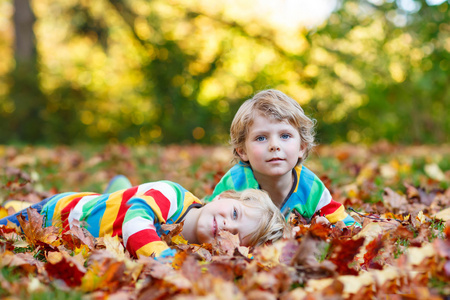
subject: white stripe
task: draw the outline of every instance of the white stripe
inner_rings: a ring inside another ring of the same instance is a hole
[[[89,195],[91,196],[86,196],[82,197],[78,203],[76,205],[71,211],[69,215],[68,220],[70,228],[72,228],[72,222],[73,220],[77,220],[79,221],[82,215],[83,211],[83,206],[92,199],[99,197],[99,195]]]
[[[170,202],[170,206],[168,214],[168,219],[175,213],[178,207],[177,198],[177,194],[173,186],[165,182],[153,182],[149,183],[146,183],[139,186],[136,195],[141,194],[141,195],[148,191],[148,190],[153,189],[160,191]]]
[[[142,230],[147,229],[152,229],[156,231],[156,229],[153,223],[153,221],[140,217],[136,217],[123,224],[122,230],[124,245],[127,246],[127,241],[130,236]]]
[[[332,197],[328,189],[326,187],[323,192],[320,200],[316,208],[315,212],[316,212],[322,208],[327,205],[331,202]]]

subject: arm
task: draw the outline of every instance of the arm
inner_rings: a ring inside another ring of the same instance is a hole
[[[137,257],[142,255],[147,256],[154,254],[159,257],[164,256],[168,253],[174,254],[170,249],[166,243],[161,240],[160,235],[160,225],[164,223],[178,223],[192,204],[201,205],[200,200],[182,187],[175,183],[167,181],[161,181],[159,182],[143,184],[139,188],[140,194],[132,197],[127,201],[128,208],[123,221],[122,232],[125,247],[129,250],[130,253]]]
[[[158,233],[157,227],[159,228],[160,221],[151,207],[147,202],[153,200],[153,198],[148,196],[142,196],[138,197],[134,197],[128,201],[129,207],[125,216],[122,231],[124,244],[128,251],[135,257],[155,255],[158,256],[165,250],[169,248],[167,244],[162,241]]]

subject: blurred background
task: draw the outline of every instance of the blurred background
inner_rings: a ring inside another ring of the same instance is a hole
[[[403,144],[448,143],[450,134],[450,17],[449,0],[373,0],[367,1],[309,0],[94,0],[0,0],[0,144],[30,144],[123,143],[131,145],[184,143],[227,144],[230,123],[240,104],[260,90],[271,88],[279,89],[298,101],[309,115],[317,120],[318,143],[348,142],[369,144],[381,140]]]

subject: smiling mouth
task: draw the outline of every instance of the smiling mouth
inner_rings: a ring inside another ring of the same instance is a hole
[[[216,237],[217,233],[217,223],[215,218],[214,216],[213,223],[213,236]]]

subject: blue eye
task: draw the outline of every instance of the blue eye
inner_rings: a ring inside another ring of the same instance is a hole
[[[282,134],[281,137],[283,139],[288,139],[292,136],[289,134]]]
[[[236,209],[234,207],[233,212],[233,219],[236,220],[238,216],[238,213]]]
[[[256,139],[256,141],[264,141],[267,139],[263,136],[258,136]]]

